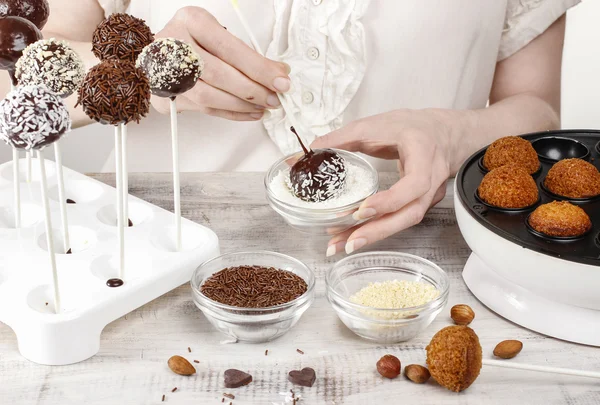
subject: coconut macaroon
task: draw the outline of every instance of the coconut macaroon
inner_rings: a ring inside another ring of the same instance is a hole
[[[558,162],[549,170],[544,182],[545,187],[554,194],[569,198],[591,198],[600,195],[600,174],[595,166],[584,160],[576,158],[565,159]]]
[[[536,203],[539,198],[538,190],[535,182],[529,173],[523,167],[512,164],[494,169],[485,175],[478,189],[479,197],[485,202],[493,206],[501,208],[517,209],[528,207]]]
[[[510,164],[515,164],[523,167],[530,175],[539,170],[540,164],[537,153],[530,142],[518,136],[509,136],[497,140],[490,145],[487,149],[483,159],[483,165],[488,170],[492,170]]]
[[[591,220],[587,214],[582,208],[565,201],[555,201],[540,206],[530,214],[528,222],[530,226],[536,231],[549,236],[558,237],[576,237],[581,236],[590,230],[592,226]]]
[[[439,384],[452,391],[459,392],[468,388],[476,379],[479,375],[482,365],[482,349],[478,337],[474,331],[467,326],[449,326],[437,332],[434,336],[429,344],[426,348],[427,354],[427,364],[431,375]]]

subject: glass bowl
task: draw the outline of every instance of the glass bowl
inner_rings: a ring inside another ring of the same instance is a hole
[[[315,277],[313,272],[303,263],[289,256],[277,253],[265,251],[252,251],[226,254],[207,261],[196,269],[192,276],[191,284],[194,303],[201,310],[212,325],[218,330],[228,336],[239,341],[255,343],[267,342],[283,335],[295,325],[314,300]],[[307,284],[307,291],[301,296],[290,302],[266,308],[243,308],[226,305],[210,299],[200,292],[200,287],[206,279],[215,273],[227,268],[245,265],[251,265],[271,267],[292,272],[305,280]]]
[[[390,252],[369,252],[348,257],[335,264],[326,277],[328,299],[341,321],[351,330],[360,337],[382,343],[396,343],[411,339],[427,328],[447,303],[449,291],[449,279],[445,272],[434,263],[414,255]],[[401,280],[425,282],[437,288],[440,293],[436,299],[420,306],[397,309],[381,309],[356,304],[350,301],[351,296],[370,283],[388,281]]]
[[[335,149],[348,163],[365,170],[370,175],[372,183],[367,193],[361,198],[339,207],[329,208],[307,207],[305,202],[297,199],[298,203],[280,198],[274,191],[272,187],[273,180],[282,172],[286,173],[304,153],[298,153],[287,156],[276,162],[267,173],[264,181],[267,199],[272,209],[280,215],[292,227],[302,232],[318,235],[336,235],[362,222],[354,219],[353,215],[365,199],[375,194],[379,189],[379,181],[378,174],[371,164],[361,157],[354,153]]]

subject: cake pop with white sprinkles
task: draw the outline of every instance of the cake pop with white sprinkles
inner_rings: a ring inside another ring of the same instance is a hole
[[[52,39],[38,41],[28,46],[23,52],[23,54],[16,64],[16,77],[20,85],[44,85],[61,97],[68,97],[79,87],[85,75],[84,65],[79,55],[65,42]]]
[[[61,138],[71,127],[71,122],[68,110],[62,99],[52,91],[42,86],[22,86],[12,91],[0,103],[0,139],[15,148],[29,150],[40,150]]]
[[[170,38],[162,38],[156,40],[145,48],[137,59],[137,66],[143,70],[149,78],[152,91],[152,93],[160,97],[174,98],[184,93],[193,88],[201,76],[204,66],[202,59],[196,54],[190,45],[176,39]]]
[[[339,154],[331,149],[323,149],[311,150],[306,148],[295,130],[292,126],[291,131],[296,135],[304,151],[304,156],[299,159],[292,167],[290,171],[289,182],[288,186],[296,197],[308,202],[320,202],[329,200],[339,196],[344,190],[346,183],[347,172],[345,159]]]

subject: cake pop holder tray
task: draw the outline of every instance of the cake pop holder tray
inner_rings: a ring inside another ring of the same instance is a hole
[[[119,277],[118,265],[119,258],[115,188],[64,167],[65,197],[76,203],[67,205],[72,254],[64,254],[55,166],[54,162],[46,161],[46,167],[61,304],[60,314],[55,313],[52,274],[46,241],[44,217],[39,178],[39,161],[34,159],[31,183],[25,182],[25,160],[20,160],[22,216],[22,227],[18,231],[14,226],[13,162],[0,165],[0,321],[11,327],[16,335],[20,354],[35,363],[50,365],[62,365],[76,363],[91,357],[99,351],[101,333],[106,325],[190,280],[193,272],[201,263],[219,254],[219,243],[215,233],[203,226],[182,218],[183,245],[180,252],[175,251],[175,214],[129,195],[129,216],[134,226],[125,229],[125,261],[124,284],[115,288],[107,287],[107,280]]]

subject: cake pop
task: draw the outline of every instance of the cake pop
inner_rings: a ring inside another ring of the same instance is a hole
[[[109,16],[108,18],[98,25],[93,35],[92,42],[92,50],[95,56],[102,61],[109,60],[118,60],[127,61],[134,63],[142,50],[154,40],[154,36],[150,29],[143,20],[124,13],[117,13]]]
[[[41,39],[42,35],[38,28],[32,22],[20,17],[5,17],[0,19],[0,70],[6,70],[9,72],[13,85],[17,85],[16,79],[14,75],[15,65],[17,61],[21,56],[24,49],[29,45]]]
[[[290,130],[296,135],[303,149],[304,154],[292,167],[290,171],[289,186],[295,196],[305,201],[314,202],[326,201],[336,197],[344,190],[347,174],[345,161],[343,157],[332,149],[324,149],[312,150],[305,147],[293,126]]]
[[[68,97],[79,87],[85,75],[84,65],[79,55],[65,42],[52,39],[38,41],[30,45],[24,50],[22,55],[16,64],[16,78],[21,85],[44,85],[61,97]]]
[[[47,0],[0,0],[0,17],[5,17],[14,16],[23,18],[31,22],[40,30],[44,27],[49,18],[50,8]]]
[[[201,76],[203,68],[203,62],[195,52],[191,46],[176,39],[168,38],[163,38],[155,41],[144,49],[137,60],[137,66],[144,70],[150,80],[152,93],[160,97],[167,97],[172,98],[184,93],[193,88]]]
[[[48,145],[60,139],[72,127],[68,110],[62,99],[50,90],[42,86],[22,86],[7,95],[5,99],[0,103],[0,138],[15,147],[36,150],[40,166],[40,172],[42,199],[45,213],[45,220],[46,240],[53,277],[54,307],[56,312],[60,313],[60,299],[57,268],[54,248],[53,231],[47,192],[47,185],[44,156],[42,149]]]

